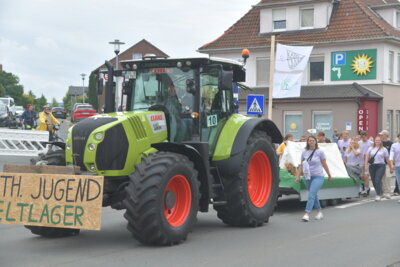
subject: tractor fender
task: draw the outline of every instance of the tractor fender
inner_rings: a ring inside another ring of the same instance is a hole
[[[245,122],[241,127],[238,132],[235,138],[231,152],[231,157],[239,153],[243,153],[247,145],[247,141],[254,129],[260,130],[266,132],[271,139],[271,143],[282,143],[283,139],[282,135],[280,131],[277,127],[274,122],[268,119],[250,119]]]
[[[281,143],[283,140],[282,134],[277,127],[274,122],[268,119],[249,119],[242,125],[237,133],[233,143],[231,151],[230,158],[218,161],[213,161],[213,165],[217,166],[219,170],[223,176],[229,176],[236,173],[240,171],[239,168],[241,165],[242,158],[247,145],[247,142],[251,134],[255,130],[260,130],[265,132],[270,138],[270,143]]]
[[[209,200],[212,193],[212,179],[210,171],[210,167],[208,159],[209,155],[207,142],[188,142],[180,144],[168,142],[163,142],[150,145],[159,151],[171,152],[184,155],[188,157],[190,161],[194,163],[195,168],[198,172],[198,179],[200,183],[200,190],[201,196],[199,204],[199,210],[202,212],[207,212],[209,205]]]

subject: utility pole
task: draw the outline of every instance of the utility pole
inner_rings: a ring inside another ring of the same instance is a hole
[[[79,74],[81,75],[83,83],[82,89],[83,101],[81,102],[85,103],[85,92],[84,85],[84,81],[86,74],[84,73]]]
[[[272,108],[273,84],[274,80],[275,62],[275,35],[272,35],[271,38],[270,60],[270,68],[269,87],[268,106],[268,119],[272,120]]]

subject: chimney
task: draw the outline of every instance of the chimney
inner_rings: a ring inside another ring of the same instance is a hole
[[[3,71],[3,67],[1,63],[0,66],[0,71]]]

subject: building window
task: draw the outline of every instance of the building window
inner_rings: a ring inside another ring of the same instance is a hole
[[[273,11],[272,9],[273,25],[273,30],[285,30],[286,28],[286,10],[284,9],[274,9]]]
[[[397,82],[400,83],[400,53],[398,53],[397,56]]]
[[[387,110],[387,114],[386,129],[389,133],[389,138],[392,139],[393,123],[393,111],[391,110]]]
[[[396,27],[399,28],[400,28],[400,12],[396,12]]]
[[[300,24],[301,28],[313,28],[314,26],[314,8],[301,8],[300,11]]]
[[[285,135],[291,133],[294,137],[294,139],[300,139],[303,134],[303,116],[302,112],[296,111],[286,111],[284,114],[284,131]]]
[[[324,58],[322,57],[313,57],[315,58],[310,58],[310,63],[309,78],[310,82],[324,81]]]
[[[142,59],[142,53],[133,53],[132,55],[132,59]]]
[[[270,60],[266,58],[257,58],[256,61],[256,86],[268,86],[269,82],[270,64]]]
[[[396,111],[396,137],[400,132],[400,111]]]
[[[389,69],[388,76],[389,74],[388,79],[391,83],[392,82],[394,81],[393,77],[394,73],[394,53],[393,51],[389,51]]]
[[[332,112],[330,111],[315,111],[312,113],[313,119],[313,128],[317,130],[317,132],[321,131],[325,133],[325,137],[331,140],[332,138],[333,132],[332,128],[333,123]]]

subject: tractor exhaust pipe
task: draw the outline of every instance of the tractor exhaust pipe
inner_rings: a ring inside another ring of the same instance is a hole
[[[105,105],[104,112],[107,113],[115,112],[115,92],[114,73],[114,69],[112,65],[109,61],[105,60],[105,64],[108,70],[108,79],[106,83],[105,101]]]

